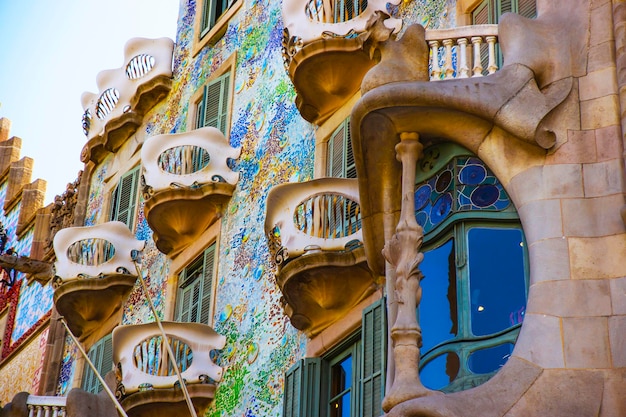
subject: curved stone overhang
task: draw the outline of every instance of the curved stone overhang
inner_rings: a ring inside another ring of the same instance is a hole
[[[385,262],[381,252],[385,241],[392,236],[384,236],[385,223],[397,224],[400,211],[400,196],[401,166],[396,157],[395,146],[399,141],[399,134],[403,132],[417,132],[423,142],[435,138],[441,138],[456,142],[476,153],[483,139],[496,127],[510,133],[521,140],[547,149],[555,144],[555,134],[545,122],[550,112],[570,94],[573,82],[571,77],[560,80],[541,90],[537,86],[533,71],[524,65],[514,64],[486,77],[440,81],[407,81],[384,84],[367,91],[355,106],[351,115],[352,140],[358,177],[363,220],[363,239],[370,267],[378,273],[384,274]]]
[[[362,78],[376,62],[363,50],[361,37],[347,38],[332,37],[327,39],[317,40],[302,47],[291,58],[288,68],[288,72],[297,93],[296,105],[303,118],[312,123],[321,124],[359,90]]]
[[[210,182],[195,188],[169,188],[155,193],[145,202],[144,211],[149,227],[155,232],[153,237],[157,247],[161,252],[170,256],[174,256],[186,247],[202,234],[208,227],[220,218],[226,205],[232,196],[236,185],[225,182]]]
[[[159,76],[138,88],[136,94],[130,99],[130,106],[135,110],[130,112],[121,114],[119,117],[112,119],[105,125],[101,134],[89,139],[87,143],[83,148],[81,152],[81,162],[86,163],[91,161],[97,164],[101,162],[108,155],[117,151],[129,137],[133,135],[143,122],[143,118],[145,114],[168,95],[172,85],[172,80],[170,76]]]
[[[104,336],[111,332],[114,327],[119,324],[122,318],[123,306],[135,284],[137,276],[125,274],[108,274],[100,278],[91,278],[74,280],[59,286],[57,282],[53,297],[56,309],[65,320],[73,334],[87,349]]]
[[[125,65],[120,68],[102,71],[97,77],[98,94],[86,92],[81,97],[82,106],[85,111],[83,115],[83,129],[88,141],[81,151],[81,161],[99,163],[110,153],[117,151],[123,144],[140,126],[146,113],[167,96],[172,86],[172,69],[173,41],[168,38],[151,39],[141,38],[133,38],[126,43],[124,50]],[[115,92],[114,97],[107,96],[107,92]]]
[[[351,309],[377,289],[376,279],[372,271],[368,268],[363,247],[359,247],[352,250],[327,252],[323,251],[306,254],[292,260],[282,267],[276,278],[279,287],[283,295],[281,300],[285,312],[290,319],[292,325],[310,337],[314,336],[347,314]]]
[[[180,388],[171,388],[167,389],[157,389],[137,392],[123,399],[120,403],[129,417],[166,417],[182,415],[189,415],[189,409],[182,391]],[[211,402],[215,396],[216,384],[212,383],[202,384],[187,385],[187,390],[198,416],[203,415]]]

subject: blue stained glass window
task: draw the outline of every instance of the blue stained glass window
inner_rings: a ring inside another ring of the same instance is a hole
[[[524,316],[527,293],[527,273],[524,237],[516,211],[501,183],[484,163],[464,149],[452,144],[443,144],[426,148],[418,166],[414,200],[417,220],[424,230],[423,260],[418,267],[425,277],[421,280],[422,296],[417,313],[422,335],[420,378],[427,388],[450,392],[470,388],[486,381],[504,365],[510,356]]]

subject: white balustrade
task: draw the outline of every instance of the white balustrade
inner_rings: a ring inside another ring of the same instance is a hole
[[[265,231],[277,263],[282,263],[285,259],[299,256],[310,250],[335,251],[344,250],[351,241],[362,242],[358,186],[356,179],[331,178],[321,178],[302,183],[285,183],[273,187],[268,194]],[[288,256],[282,256],[286,249]]]
[[[430,29],[426,31],[426,40],[430,48],[430,79],[434,80],[475,77],[483,77],[482,50],[481,45],[487,44],[487,73],[491,74],[497,71],[496,46],[498,39],[498,25],[473,25],[448,29],[436,30]]]
[[[156,323],[118,326],[113,331],[113,362],[118,365],[118,390],[120,395],[128,395],[141,390],[172,388],[178,380],[170,360],[175,360],[186,384],[218,382],[222,379],[223,368],[213,363],[210,356],[212,350],[221,349],[225,346],[226,338],[218,334],[208,325],[196,323],[162,322],[163,329],[168,337],[164,340]],[[169,359],[165,342],[169,342],[175,357]]]
[[[66,403],[67,397],[61,396],[41,396],[29,395],[27,399],[27,405],[29,412],[28,417],[62,417],[66,415]]]
[[[145,197],[149,198],[151,193],[155,193],[173,186],[180,187],[194,187],[213,182],[226,182],[232,185],[236,184],[239,178],[239,173],[233,171],[228,165],[228,159],[237,159],[240,154],[240,149],[236,149],[231,146],[220,130],[213,127],[205,127],[184,133],[159,135],[147,138],[141,150],[144,183],[151,190]]]
[[[65,282],[75,280],[81,277],[94,277],[104,274],[114,274],[123,272],[132,274],[136,273],[132,255],[133,251],[141,251],[145,245],[144,241],[136,240],[126,224],[118,221],[113,221],[93,226],[79,227],[73,227],[62,229],[56,233],[53,242],[56,257],[55,268],[55,274]]]

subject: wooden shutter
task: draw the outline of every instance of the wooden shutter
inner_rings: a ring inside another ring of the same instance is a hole
[[[214,19],[212,9],[212,0],[202,0],[202,12],[201,29],[200,38],[202,38],[211,28],[214,23]]]
[[[349,119],[346,119],[332,134],[328,142],[327,167],[327,176],[339,178],[356,178],[356,173],[352,148],[350,140]]]
[[[285,377],[283,405],[283,417],[320,417],[321,385],[322,363],[321,358],[306,358],[299,361],[286,372]]]
[[[189,264],[183,271],[179,279],[180,285],[179,292],[177,298],[176,317],[176,321],[185,322],[196,322],[209,324],[209,315],[211,311],[212,297],[212,285],[215,255],[215,244],[213,244],[206,249],[202,255]]]
[[[362,316],[362,352],[361,359],[362,363],[361,394],[362,417],[377,417],[383,415],[382,406],[382,402],[384,395],[387,349],[387,331],[386,308],[385,298],[382,299],[365,309]]]
[[[204,108],[203,127],[210,126],[218,128],[227,137],[228,111],[228,107],[230,88],[230,72],[227,72],[209,83],[205,89],[204,100]]]
[[[88,354],[89,358],[97,369],[99,374],[103,377],[110,371],[111,371],[113,366],[112,351],[112,340],[111,333],[101,339],[93,345]],[[82,386],[84,390],[94,394],[99,393],[103,388],[96,375],[88,364],[85,362],[85,370],[84,372]]]
[[[536,4],[536,0],[517,0],[518,4],[518,8],[517,12],[522,16],[529,18],[535,18],[537,15]]]
[[[492,23],[491,17],[492,13],[490,12],[491,6],[491,0],[485,0],[477,7],[476,7],[472,13],[472,25],[488,24]]]
[[[513,12],[513,13],[517,12],[517,2],[514,0],[499,0],[497,5],[497,9],[496,18],[494,22],[494,23],[498,23],[502,14],[507,13]]]
[[[136,207],[139,172],[139,167],[136,167],[124,175],[120,180],[113,194],[113,202],[110,220],[115,220],[123,222],[132,230],[134,225],[135,207]]]
[[[200,322],[205,324],[209,324],[212,300],[212,290],[215,256],[215,249],[216,245],[213,244],[205,250],[204,254],[203,277]]]

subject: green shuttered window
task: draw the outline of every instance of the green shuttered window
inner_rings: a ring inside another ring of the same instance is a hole
[[[216,23],[219,19],[232,5],[236,1],[232,0],[202,0],[202,12],[201,31],[200,38],[204,37]]]
[[[349,117],[332,133],[328,143],[327,166],[326,175],[330,177],[349,178],[357,178],[353,152],[351,142]]]
[[[376,417],[382,415],[382,401],[384,396],[387,335],[386,308],[383,298],[363,311],[361,333],[354,336],[322,358],[306,358],[299,361],[285,374],[284,408],[283,417]]]
[[[213,281],[216,245],[215,243],[210,246],[198,257],[187,266],[182,272],[179,279],[179,287],[176,310],[176,321],[183,322],[193,322],[209,324],[212,303]]]
[[[112,195],[112,201],[110,217],[110,221],[120,221],[124,223],[132,230],[134,226],[135,213],[137,204],[137,195],[139,176],[139,166],[123,175],[114,191]]]
[[[99,374],[103,377],[110,371],[111,371],[113,366],[112,351],[112,336],[109,334],[101,339],[92,346],[88,353],[88,357],[97,369]],[[99,393],[103,388],[96,375],[86,362],[85,365],[82,383],[82,389],[88,392],[95,394]]]
[[[516,13],[528,18],[532,18],[536,17],[536,0],[485,0],[480,3],[472,13],[472,24],[495,24],[499,23],[500,16],[507,12]]]
[[[227,72],[205,85],[202,97],[197,106],[196,121],[196,128],[211,126],[217,128],[226,136],[228,127],[228,115],[230,88],[230,71]]]

